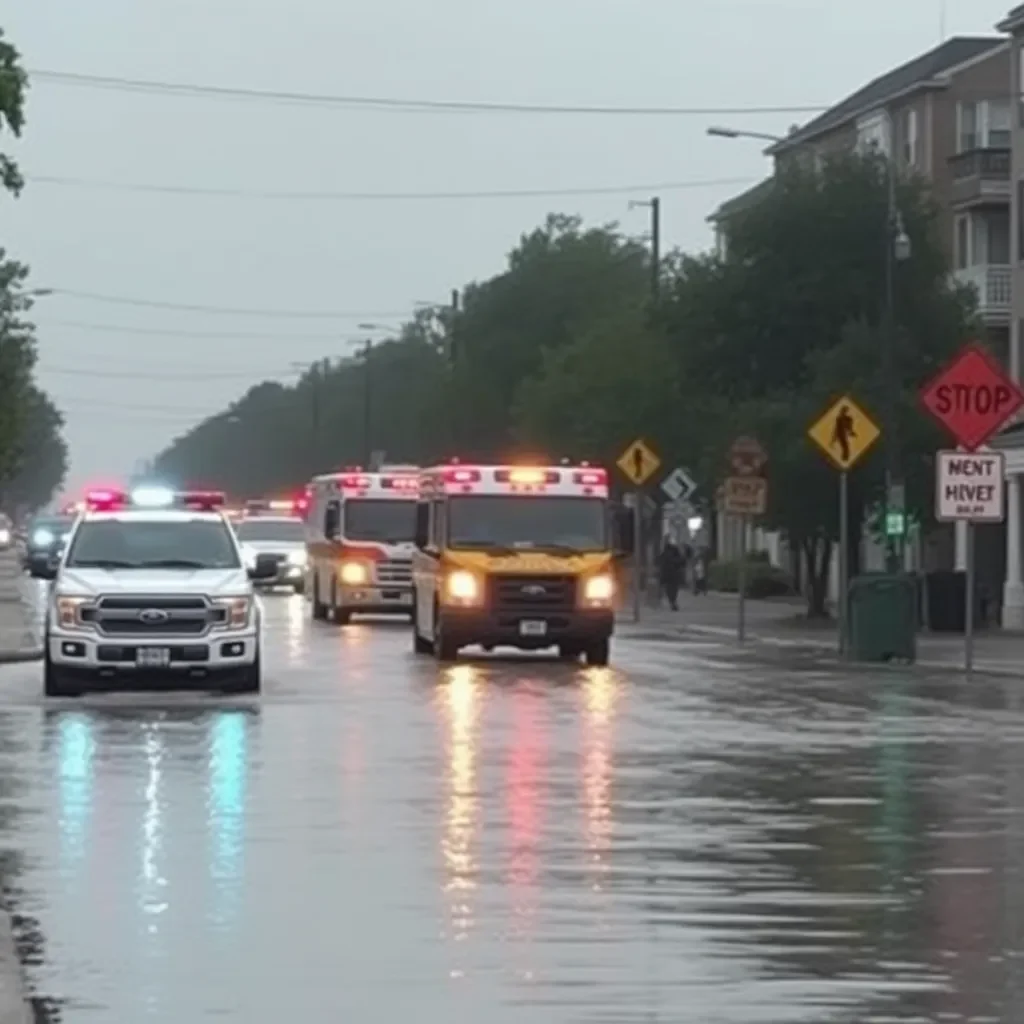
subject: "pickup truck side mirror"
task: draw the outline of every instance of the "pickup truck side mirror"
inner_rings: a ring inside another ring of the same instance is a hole
[[[31,559],[29,565],[29,573],[32,578],[51,581],[56,579],[58,568],[58,561],[48,554],[46,555],[36,556]]]
[[[272,554],[259,554],[256,558],[255,563],[249,568],[248,573],[250,579],[256,581],[271,579],[277,575],[277,560]]]

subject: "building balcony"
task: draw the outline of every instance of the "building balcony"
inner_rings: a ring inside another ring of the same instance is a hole
[[[1009,324],[1011,303],[1011,269],[1009,265],[982,264],[961,269],[954,272],[954,277],[959,283],[972,285],[976,291],[978,299],[978,312],[983,321],[989,326],[1005,326]]]
[[[1008,148],[988,148],[971,150],[956,154],[948,159],[952,181],[951,201],[954,208],[961,209],[989,205],[1008,205],[1010,200],[1010,176],[1011,154]]]

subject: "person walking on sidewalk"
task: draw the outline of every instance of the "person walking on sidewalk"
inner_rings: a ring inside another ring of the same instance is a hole
[[[658,560],[659,579],[663,593],[667,599],[672,610],[678,610],[678,596],[685,569],[685,563],[682,553],[672,537],[666,537]]]

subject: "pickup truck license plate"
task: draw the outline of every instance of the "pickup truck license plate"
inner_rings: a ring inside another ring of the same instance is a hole
[[[520,635],[533,637],[538,636],[545,636],[547,633],[547,624],[545,621],[529,620],[524,620],[520,622]]]
[[[153,647],[138,647],[136,653],[136,663],[138,667],[145,668],[149,668],[168,667],[170,660],[170,650],[167,648]]]

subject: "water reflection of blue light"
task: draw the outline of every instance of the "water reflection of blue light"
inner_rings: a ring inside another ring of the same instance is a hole
[[[91,719],[83,714],[71,714],[61,719],[59,727],[60,833],[62,860],[66,866],[80,859],[86,846],[86,837],[92,801],[94,742]]]
[[[218,921],[223,924],[233,913],[238,899],[242,869],[244,838],[244,821],[247,774],[247,718],[243,712],[223,712],[214,719],[211,740],[210,771],[210,822],[213,834],[213,847],[211,867]]]

